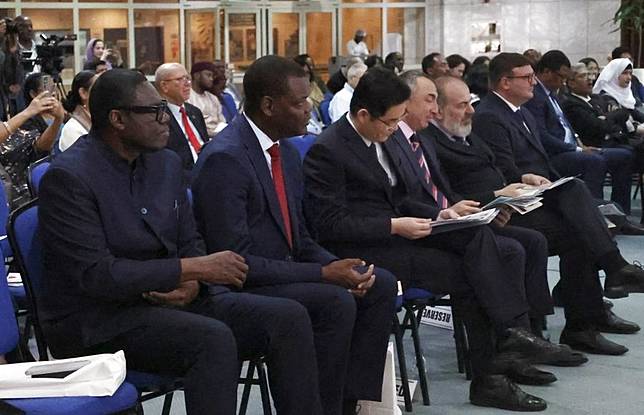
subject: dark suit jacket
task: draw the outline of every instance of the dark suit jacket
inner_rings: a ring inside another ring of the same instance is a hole
[[[521,175],[528,173],[537,174],[550,179],[556,179],[560,176],[550,164],[549,159],[540,139],[537,125],[532,115],[524,109],[519,109],[522,113],[529,130],[524,127],[523,123],[519,121],[508,105],[499,97],[492,92],[482,99],[474,115],[473,122],[473,133],[483,139],[493,152],[496,158],[496,164],[502,172],[507,183],[521,182]]]
[[[429,140],[434,149],[440,162],[440,167],[443,175],[448,178],[453,197],[459,197],[479,201],[484,205],[495,198],[494,191],[504,187],[506,183],[503,174],[495,165],[496,159],[493,153],[483,140],[472,133],[468,138],[469,146],[450,141],[439,129],[431,125],[421,133],[422,140]]]
[[[151,291],[167,292],[176,288],[181,274],[180,258],[203,255],[204,247],[195,227],[182,177],[181,162],[175,153],[165,150],[142,154],[131,166],[100,139],[89,134],[54,160],[43,178],[39,193],[39,217],[43,248],[45,275],[42,282],[41,318],[46,322],[62,322],[57,327],[79,337],[85,347],[98,344],[132,329],[130,317],[140,307],[150,307],[141,294]]]
[[[301,163],[297,150],[285,140],[280,142],[282,165],[288,202],[293,241],[293,249],[289,247],[281,212],[268,164],[260,145],[245,116],[238,116],[201,153],[195,168],[193,187],[195,215],[199,229],[205,239],[208,252],[232,250],[245,257],[249,266],[246,285],[253,286],[300,282],[321,282],[321,266],[338,259],[312,240],[306,228],[301,209],[302,188]]]
[[[549,156],[553,156],[565,152],[576,151],[576,146],[565,142],[565,130],[560,123],[554,108],[542,85],[539,82],[534,88],[534,97],[527,102],[522,106],[529,111],[535,119],[539,130],[539,133],[542,144]]]
[[[629,115],[628,111],[620,109],[607,113],[604,112],[601,105],[602,96],[596,95],[592,95],[589,103],[572,94],[564,94],[562,101],[562,108],[565,113],[567,118],[585,145],[597,147],[611,147],[620,144],[626,144],[629,142],[622,132]],[[603,115],[607,117],[604,119],[599,119]]]
[[[403,162],[401,166],[398,170],[408,189],[412,193],[419,199],[428,204],[436,204],[436,200],[434,199],[431,186],[425,180],[425,173],[415,156],[407,139],[402,132],[399,128],[384,144],[390,154],[399,153]],[[433,182],[437,187],[447,198],[451,205],[463,199],[458,195],[453,193],[449,182],[443,173],[433,143],[431,143],[426,135],[421,132],[417,132],[416,135],[420,142]]]
[[[168,111],[170,115],[169,130],[169,138],[167,147],[177,153],[181,159],[184,170],[193,170],[194,162],[187,137],[173,115]],[[196,132],[205,144],[209,141],[207,130],[202,112],[197,107],[186,102],[184,105],[188,117],[197,130]]]
[[[344,116],[338,121],[327,128],[318,138],[307,154],[304,163],[305,185],[305,213],[322,244],[341,256],[348,255],[358,244],[364,252],[387,250],[387,245],[392,242],[391,229],[391,218],[405,216],[415,216],[435,219],[440,209],[434,204],[422,203],[410,197],[404,181],[399,178],[397,187],[392,188],[385,172],[360,137]],[[403,163],[400,154],[386,151],[390,158],[391,166],[399,176]]]

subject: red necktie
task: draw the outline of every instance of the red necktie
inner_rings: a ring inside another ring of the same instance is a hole
[[[184,107],[180,106],[180,111],[185,132],[187,136],[190,143],[194,149],[198,155],[202,146],[199,141],[197,137],[191,127]]]
[[[278,199],[284,223],[289,246],[292,247],[292,235],[290,219],[285,187],[281,163],[280,150],[279,145],[275,144],[268,149],[268,152],[271,158],[271,167],[274,185]]]

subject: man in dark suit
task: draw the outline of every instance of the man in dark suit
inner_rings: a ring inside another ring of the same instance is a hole
[[[632,156],[619,150],[602,149],[578,143],[576,132],[563,111],[557,94],[570,73],[570,62],[562,51],[552,50],[545,53],[536,66],[536,84],[534,88],[534,96],[523,105],[534,117],[539,130],[539,136],[554,168],[563,176],[573,176],[580,175],[595,198],[603,199],[603,182],[607,171],[611,173],[613,191],[612,200],[616,202],[628,213],[630,209],[631,170]]]
[[[473,367],[473,380],[470,390],[470,401],[475,404],[518,410],[542,410],[546,404],[539,399],[523,395],[505,376],[491,376],[494,353],[489,330],[489,320],[493,322],[501,343],[522,348],[531,344],[534,357],[552,363],[570,362],[583,363],[583,356],[573,355],[569,349],[552,345],[529,333],[528,307],[524,287],[524,252],[519,243],[509,238],[496,238],[490,229],[482,227],[432,234],[432,221],[458,217],[457,209],[468,209],[467,203],[451,209],[445,196],[438,193],[431,204],[419,199],[409,192],[399,170],[402,161],[382,145],[396,129],[406,110],[406,102],[410,95],[409,87],[391,72],[382,68],[370,68],[357,85],[348,114],[325,131],[311,148],[304,162],[305,184],[305,213],[320,242],[339,255],[358,256],[392,269],[405,287],[421,287],[437,293],[449,292],[455,307],[461,311],[468,331]]]
[[[175,153],[165,150],[168,135],[165,103],[151,84],[138,72],[114,69],[102,75],[93,86],[90,101],[93,124],[89,136],[57,158],[44,176],[40,190],[39,215],[45,273],[40,300],[43,328],[53,356],[68,357],[124,350],[128,368],[183,378],[187,413],[192,415],[235,414],[239,365],[238,360],[263,355],[268,361],[272,393],[278,413],[322,415],[317,387],[315,355],[310,321],[303,307],[294,301],[233,292],[243,285],[248,268],[243,257],[229,251],[206,255],[195,225],[183,180],[180,160]]]
[[[191,77],[183,66],[177,63],[165,63],[160,66],[155,73],[155,84],[160,94],[168,103],[168,111],[171,116],[169,123],[169,137],[167,147],[175,152],[180,156],[184,170],[191,171],[203,146],[209,141],[207,129],[202,112],[196,107],[186,102],[190,98],[191,84]]]
[[[254,62],[245,73],[244,82],[245,101],[244,114],[236,118],[199,157],[195,170],[193,189],[198,227],[205,238],[208,252],[230,249],[239,252],[248,262],[249,272],[245,291],[275,297],[284,297],[298,301],[307,309],[313,326],[318,362],[320,393],[324,413],[328,415],[355,414],[357,399],[380,400],[386,351],[395,306],[396,284],[395,277],[385,270],[368,267],[362,259],[339,259],[312,240],[307,230],[301,210],[302,185],[301,176],[301,161],[296,149],[280,139],[304,134],[310,115],[308,76],[299,65],[291,60],[275,56],[266,56]],[[308,377],[313,375],[304,371],[299,376]]]
[[[606,271],[605,294],[616,299],[641,290],[642,270],[626,262],[609,234],[603,219],[594,206],[589,192],[581,181],[575,180],[545,193],[543,207],[523,216],[515,215],[509,223],[542,231],[547,238],[551,252],[562,253],[560,268],[566,288],[564,302],[567,308],[567,325],[562,341],[584,350],[617,353],[620,349],[607,346],[588,323],[605,324],[601,304],[601,290],[594,266],[598,266]],[[521,110],[519,106],[531,97],[533,70],[526,58],[518,54],[501,54],[491,69],[491,82],[495,91],[485,98],[485,105],[473,116],[473,131],[481,140],[471,140],[470,145],[457,146],[449,140],[436,140],[439,157],[455,191],[465,195],[479,193],[474,197],[484,203],[499,195],[516,196],[518,192],[504,193],[499,190],[511,183],[521,183],[529,185],[550,184],[548,177],[557,177],[540,142],[534,120],[529,113]],[[470,123],[464,115],[459,123]]]
[[[410,87],[412,93],[407,106],[407,113],[400,123],[399,127],[385,143],[387,150],[394,154],[398,153],[402,162],[400,169],[401,177],[414,192],[416,198],[430,204],[435,202],[434,194],[440,192],[446,196],[453,209],[457,209],[461,215],[480,211],[480,201],[467,200],[452,191],[448,178],[442,174],[434,146],[430,139],[419,132],[427,127],[436,114],[436,103],[437,93],[435,83],[420,71],[407,71],[401,75],[401,79]],[[547,278],[547,244],[544,236],[538,232],[524,228],[504,225],[510,218],[510,213],[503,209],[491,227],[496,234],[515,239],[520,242],[526,253],[525,264],[525,292],[530,309],[529,313],[531,325],[534,334],[541,336],[544,316],[553,313],[552,301],[549,290]],[[421,153],[414,149],[420,148]]]

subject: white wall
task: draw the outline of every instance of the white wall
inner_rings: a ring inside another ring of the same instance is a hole
[[[613,32],[612,18],[620,3],[620,0],[491,0],[486,4],[481,0],[426,0],[428,17],[428,38],[427,52],[440,51],[445,54],[458,53],[470,59],[479,54],[472,46],[472,37],[477,35],[481,26],[488,22],[496,22],[501,44],[501,52],[522,52],[528,48],[534,48],[543,52],[552,49],[560,49],[574,62],[586,56],[592,56],[603,66],[611,50],[619,44],[620,36],[619,31]]]

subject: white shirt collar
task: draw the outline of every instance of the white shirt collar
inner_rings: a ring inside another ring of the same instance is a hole
[[[501,95],[495,91],[491,91],[496,95],[509,106],[510,109],[514,112],[518,111],[521,108],[517,106],[516,106],[510,102]]]
[[[355,131],[361,138],[367,147],[369,147],[371,146],[373,142],[367,139],[363,136],[360,133],[356,127],[350,115],[350,112],[347,112],[346,117],[349,123]]]
[[[262,151],[267,152],[267,150],[275,144],[279,144],[279,142],[275,142],[268,137],[245,113],[243,113],[244,117],[245,117],[254,133],[260,144]]]
[[[346,82],[345,81],[343,88],[344,89],[352,94],[353,94],[354,90],[354,88]]]
[[[168,108],[175,117],[180,119],[181,118],[180,111],[181,106],[168,102],[167,101],[167,106]]]
[[[401,131],[406,139],[409,140],[411,136],[412,136],[416,133],[414,131],[405,121],[401,120],[402,121],[399,121],[398,125]]]
[[[590,104],[591,98],[590,96],[586,97],[576,94],[571,92],[570,94]]]

